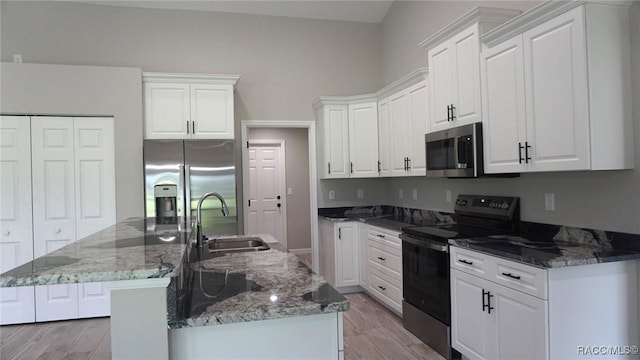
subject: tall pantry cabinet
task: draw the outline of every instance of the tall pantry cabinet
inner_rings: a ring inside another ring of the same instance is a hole
[[[5,271],[53,251],[115,223],[115,179],[113,118],[2,116],[0,120],[1,134],[1,201],[0,222],[2,229],[0,244],[2,260],[1,271]],[[0,324],[56,320],[109,315],[110,305],[108,291],[99,283],[76,284],[10,288],[0,289]]]

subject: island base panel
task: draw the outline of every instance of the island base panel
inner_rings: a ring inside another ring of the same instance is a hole
[[[129,288],[126,283],[135,283],[141,280],[112,282],[107,285],[111,292],[111,343],[112,359],[116,360],[123,359],[147,359],[160,360],[169,358],[168,343],[166,287],[169,279],[156,279],[154,284],[134,284]],[[141,289],[134,287],[141,285]]]
[[[338,359],[343,358],[342,325],[342,312],[268,320],[173,329],[169,331],[170,359],[246,359],[250,358],[273,359]]]

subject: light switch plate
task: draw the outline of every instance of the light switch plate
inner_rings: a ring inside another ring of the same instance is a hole
[[[414,188],[412,191],[412,197],[414,201],[417,201],[418,199],[418,190]]]
[[[398,197],[399,199],[403,199],[403,189],[401,189],[403,188],[399,189],[398,193]]]
[[[448,203],[452,202],[452,195],[451,190],[446,190],[445,194],[446,202],[448,202]]]
[[[287,190],[287,195],[293,195],[293,189],[290,187],[288,187]]]
[[[329,199],[332,200],[336,199],[335,198],[335,191],[333,190],[329,190],[328,195],[329,195]]]
[[[363,199],[364,197],[364,193],[363,189],[359,188],[361,189],[357,189],[357,198],[359,199]]]

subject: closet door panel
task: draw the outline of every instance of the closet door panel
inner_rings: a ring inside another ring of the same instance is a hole
[[[74,143],[73,118],[67,117],[35,117],[31,121],[32,145],[32,163],[34,256],[41,257],[76,240],[75,216]],[[69,285],[41,286],[36,287],[36,321],[58,320],[77,317],[77,284]],[[64,254],[59,261],[69,260],[70,254]]]
[[[33,259],[31,176],[30,121],[28,116],[0,116],[0,272],[4,272],[23,264]],[[0,289],[0,325],[31,322],[35,321],[34,300],[34,286],[25,287],[5,288]]]
[[[81,239],[114,224],[116,215],[115,206],[115,179],[113,118],[75,118],[74,122],[75,142],[75,173],[76,217],[76,233],[77,239]],[[78,287],[78,311],[79,317],[93,317],[110,315],[110,300],[108,290],[100,283],[80,283]]]

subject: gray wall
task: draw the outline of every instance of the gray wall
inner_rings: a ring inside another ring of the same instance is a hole
[[[394,1],[382,24],[382,62],[381,67],[383,85],[387,85],[421,67],[427,67],[427,59],[426,52],[417,45],[464,14],[477,6],[483,6],[515,9],[524,11],[538,4],[540,1]]]
[[[236,139],[240,137],[240,120],[314,120],[311,101],[321,95],[346,95],[372,92],[380,88],[380,24],[372,24],[205,12],[128,8],[63,2],[3,1],[0,5],[0,52],[2,61],[13,61],[13,54],[22,54],[25,63],[90,65],[140,68],[144,71],[235,74],[242,75],[235,94],[236,124]],[[17,93],[14,86],[3,79],[3,101],[8,95],[21,106],[30,102],[30,106],[7,107],[0,111],[56,113],[62,112],[68,114],[101,112],[106,114],[121,113],[117,106],[130,107],[133,100],[141,108],[139,74],[134,87],[108,86],[93,100],[86,100],[81,88],[67,92],[65,79],[45,71],[29,82],[38,93],[39,83],[48,82],[60,93],[52,96],[31,97],[30,90]],[[134,115],[129,112],[122,125],[116,125],[116,137],[123,156],[116,156],[116,174],[131,174],[130,184],[120,179],[117,189],[127,196],[118,196],[118,218],[143,215],[142,160],[142,124],[141,109]],[[93,94],[100,83],[93,83],[81,73],[68,75],[86,86],[87,94]],[[116,108],[90,107],[100,101],[113,104]],[[237,169],[241,169],[239,141],[236,148]],[[65,106],[55,103],[59,97],[65,97]],[[242,183],[242,175],[238,174],[237,182]],[[239,192],[237,201],[243,201]],[[122,77],[116,76],[113,83]]]
[[[108,115],[114,117],[115,138],[116,188],[116,217],[120,220],[133,216],[143,216],[143,210],[142,125],[140,120],[142,115],[142,99],[141,70],[136,68],[25,64],[2,63],[0,67],[1,78],[0,85],[0,108],[3,113],[69,115]]]
[[[454,197],[460,193],[469,193],[513,195],[521,197],[522,219],[530,221],[578,226],[635,233],[640,233],[640,2],[635,2],[631,10],[633,111],[635,142],[635,170],[594,172],[566,172],[527,174],[515,179],[431,179],[421,178],[387,180],[387,201],[391,205],[431,208],[452,212],[454,204],[445,202],[445,190],[450,189]],[[425,64],[426,56],[421,52],[417,53],[408,51],[410,44],[402,40],[412,36],[416,42],[427,37],[436,30],[464,13],[471,4],[466,2],[399,2],[395,1],[383,25],[383,78],[386,83],[410,71],[420,64]],[[556,211],[544,211],[544,195],[547,191],[555,193]],[[406,194],[414,188],[419,190],[419,201],[407,200]],[[404,189],[405,200],[398,199],[397,193],[400,188]],[[530,5],[514,2],[506,5],[521,6]],[[410,35],[413,31],[423,33]],[[393,56],[401,53],[407,56]]]
[[[1,1],[1,45],[0,52],[2,61],[13,61],[12,54],[23,54],[24,62],[138,67],[145,71],[235,74],[242,75],[236,94],[236,120],[314,120],[311,101],[321,95],[346,95],[371,92],[380,88],[380,25],[372,24],[207,12],[134,8],[59,2]]]
[[[282,194],[286,197],[287,217],[287,245],[289,249],[311,249],[310,193],[309,186],[309,157],[308,130],[301,128],[249,128],[248,135],[249,140],[261,139],[285,141],[286,172],[286,187],[292,189],[292,195]]]

